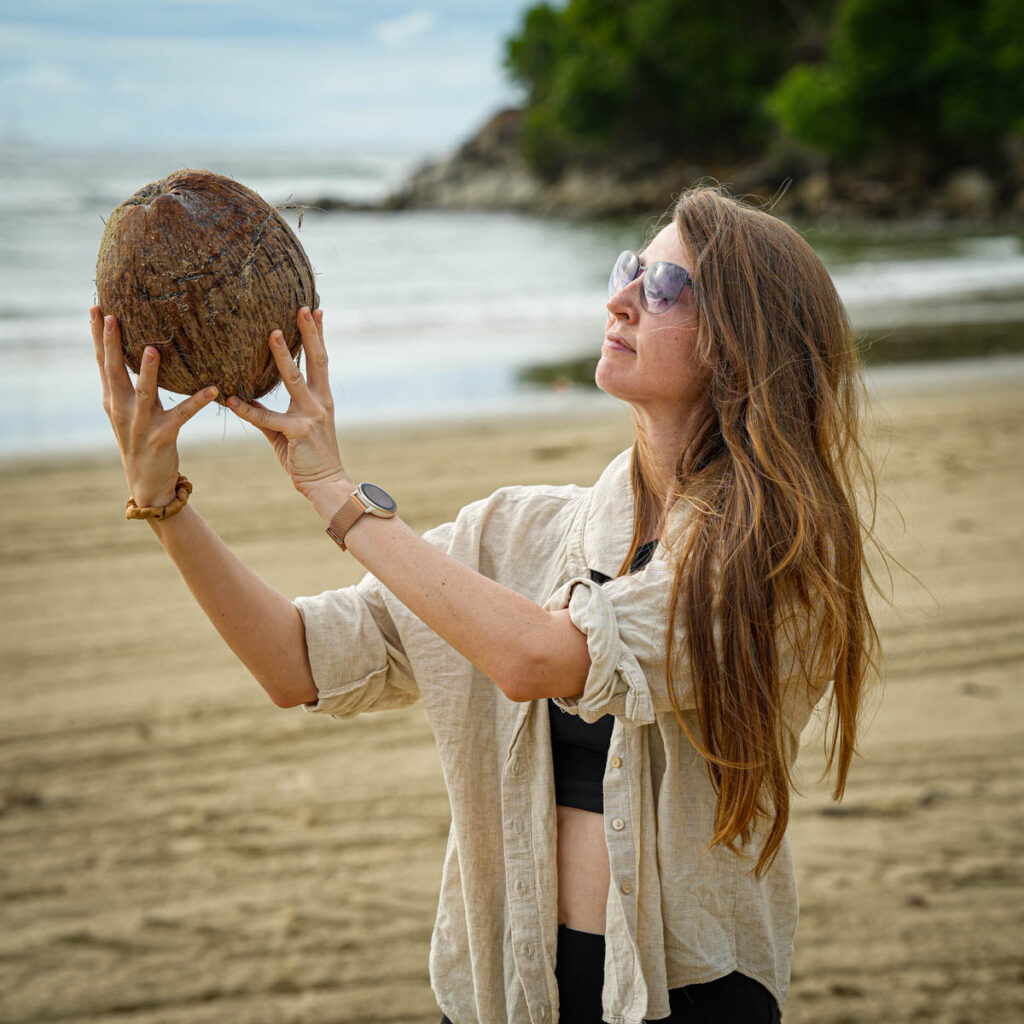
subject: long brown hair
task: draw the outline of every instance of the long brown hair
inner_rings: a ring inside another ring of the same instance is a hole
[[[826,269],[806,241],[780,219],[725,195],[720,188],[700,186],[683,193],[674,207],[674,221],[691,260],[698,321],[697,354],[708,370],[708,403],[703,417],[680,453],[674,480],[660,480],[641,430],[634,447],[632,471],[636,510],[633,542],[623,570],[660,518],[666,503],[686,502],[689,514],[678,537],[664,536],[675,562],[666,668],[671,702],[681,726],[705,759],[718,799],[712,844],[738,851],[766,824],[768,828],[753,871],[762,876],[777,855],[789,819],[792,744],[781,712],[795,685],[815,695],[831,680],[826,733],[826,773],[835,768],[834,800],[842,796],[855,747],[858,712],[865,684],[878,660],[878,636],[865,600],[865,545],[872,537],[877,492],[873,474],[859,439],[860,363],[849,320]],[[680,711],[675,682],[683,670],[693,679],[699,736]],[[782,641],[786,643],[787,664],[779,658]]]

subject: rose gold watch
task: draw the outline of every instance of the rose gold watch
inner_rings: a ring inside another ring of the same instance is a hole
[[[363,482],[359,484],[348,500],[338,510],[332,518],[326,532],[342,549],[346,550],[344,539],[349,529],[364,513],[383,518],[393,518],[397,511],[397,504],[391,495],[375,484]]]

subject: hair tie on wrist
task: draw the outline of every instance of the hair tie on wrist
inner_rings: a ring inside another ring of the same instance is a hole
[[[176,498],[164,506],[138,507],[134,499],[130,497],[126,504],[125,519],[149,519],[164,520],[174,515],[186,505],[193,488],[191,482],[183,475],[178,474],[176,485]]]

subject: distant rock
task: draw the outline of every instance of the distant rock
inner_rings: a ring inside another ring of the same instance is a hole
[[[828,213],[830,208],[834,202],[834,195],[832,179],[824,170],[814,170],[805,177],[794,186],[794,198],[810,215],[820,215]]]
[[[835,169],[823,158],[780,142],[769,157],[730,165],[678,161],[659,164],[634,154],[569,167],[557,181],[546,181],[533,172],[519,153],[524,112],[511,108],[499,111],[455,152],[419,167],[397,191],[378,204],[355,204],[324,197],[308,204],[323,209],[402,209],[423,208],[513,211],[578,218],[660,215],[669,208],[676,194],[699,181],[721,182],[734,194],[766,206],[784,217],[847,221],[900,219],[921,221],[1024,219],[1024,139],[1008,139],[1003,157],[1006,167],[1001,179],[980,168],[962,168],[942,180],[925,152],[881,153],[853,169]]]
[[[976,218],[988,218],[993,212],[996,204],[997,190],[995,183],[985,172],[977,168],[966,168],[954,172],[946,181],[941,191],[941,196],[949,211],[955,215]]]
[[[545,181],[531,170],[520,154],[522,110],[506,108],[490,119],[477,133],[453,154],[419,168],[404,186],[384,204],[390,208],[500,209],[575,217],[601,217],[650,212],[661,212],[670,205],[673,195],[705,173],[702,167],[681,163],[663,165],[655,172],[636,173],[633,167],[611,165],[570,167],[556,182]]]
[[[531,171],[519,154],[522,119],[522,110],[506,109],[497,113],[470,139],[452,154],[424,165],[415,171],[403,187],[384,203],[390,208],[530,209],[544,184]]]

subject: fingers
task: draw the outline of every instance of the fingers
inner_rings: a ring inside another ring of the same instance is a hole
[[[322,333],[322,311],[311,312],[306,306],[298,312],[297,321],[306,359],[309,391],[324,404],[331,401],[328,373],[328,359]]]
[[[290,396],[301,410],[308,413],[314,411],[318,404],[312,394],[302,373],[289,352],[281,330],[274,330],[270,336],[270,348],[283,381]]]
[[[227,400],[228,407],[243,420],[252,424],[265,433],[270,431],[283,433],[287,420],[285,414],[273,412],[257,402],[247,402],[235,396],[230,396]]]
[[[309,382],[304,376],[289,352],[281,331],[275,330],[270,334],[269,344],[279,372],[291,399],[288,412],[283,414],[268,409],[257,401],[246,401],[233,394],[227,400],[227,405],[240,418],[254,425],[276,446],[279,439],[305,436],[312,425],[331,420],[333,411],[327,373],[327,357],[322,334],[322,311],[311,312],[307,307],[302,307],[297,315],[297,323],[308,366]]]
[[[90,307],[90,327],[98,364],[102,369],[103,361],[103,316],[101,307],[95,305]]]
[[[96,361],[98,366],[101,383],[102,406],[109,418],[110,412],[110,390],[106,374],[104,370],[105,356],[103,342],[103,315],[100,306],[91,306],[90,311],[90,325]]]
[[[151,418],[154,411],[158,406],[157,399],[158,395],[157,382],[160,360],[159,353],[155,347],[147,345],[144,350],[135,389],[136,399],[134,414],[134,421],[137,426],[144,426]]]
[[[217,396],[219,389],[215,386],[210,386],[196,393],[176,405],[167,415],[175,423],[176,431]]]
[[[277,447],[278,440],[284,436],[281,432],[268,427],[264,426],[259,423],[254,424],[273,446]],[[263,404],[256,400],[253,400],[249,403],[256,412],[262,411],[269,412]],[[231,398],[227,402],[231,407]]]
[[[102,337],[104,356],[104,371],[116,412],[116,406],[120,405],[125,406],[129,405],[134,395],[134,390],[124,360],[118,323],[115,317],[108,315],[103,318]]]

